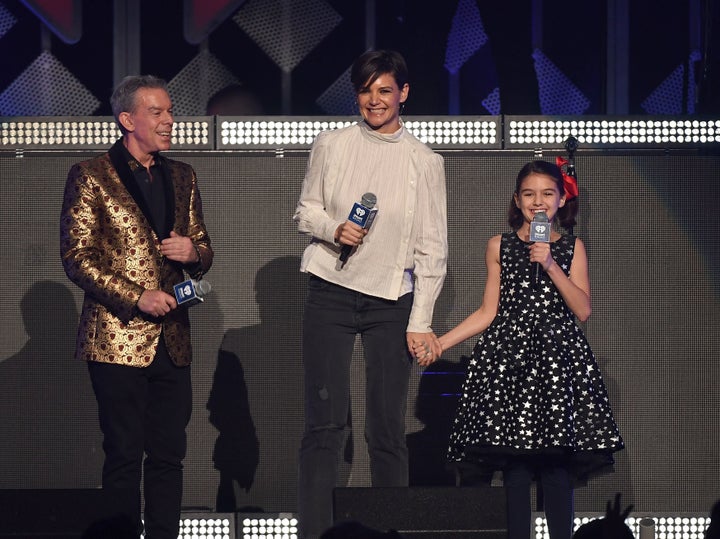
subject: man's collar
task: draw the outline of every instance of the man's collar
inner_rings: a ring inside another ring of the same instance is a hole
[[[121,137],[119,145],[121,149],[123,155],[131,171],[134,173],[139,169],[143,169],[145,168],[129,151],[125,143],[125,137]],[[159,166],[160,164],[161,156],[159,152],[153,152],[153,166]]]

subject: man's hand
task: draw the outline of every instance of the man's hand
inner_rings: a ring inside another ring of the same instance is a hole
[[[174,297],[161,290],[145,290],[141,295],[138,301],[137,306],[140,311],[146,314],[156,317],[161,317],[177,307],[177,303]]]
[[[162,255],[171,260],[187,264],[195,263],[199,261],[198,253],[189,237],[179,235],[171,230],[170,237],[163,240],[160,245],[160,251]]]

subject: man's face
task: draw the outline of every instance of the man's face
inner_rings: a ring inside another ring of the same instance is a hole
[[[124,117],[124,124],[127,130],[128,146],[144,154],[149,154],[170,148],[173,123],[172,103],[168,94],[165,90],[157,88],[143,88],[137,91],[135,101],[135,108]]]

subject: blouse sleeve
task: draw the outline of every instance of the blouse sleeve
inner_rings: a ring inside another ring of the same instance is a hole
[[[326,212],[326,194],[331,192],[331,184],[332,178],[328,177],[330,149],[327,138],[327,132],[321,132],[316,138],[308,160],[307,168],[299,201],[292,219],[297,223],[299,232],[330,243],[334,243],[334,235],[337,228],[344,222],[333,218]]]
[[[448,252],[447,231],[446,184],[443,157],[433,153],[423,171],[419,186],[417,213],[421,216],[414,254],[414,275],[415,281],[414,300],[407,331],[412,332],[431,332],[431,328],[434,306],[442,288],[446,274]]]

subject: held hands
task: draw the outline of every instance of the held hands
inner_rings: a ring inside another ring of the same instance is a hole
[[[442,353],[442,348],[437,337],[433,332],[423,333],[408,332],[406,335],[408,348],[420,366],[428,366],[438,359]]]
[[[162,255],[171,260],[186,264],[198,262],[198,254],[190,238],[188,237],[179,235],[171,230],[169,238],[163,239],[160,245],[160,251]]]

